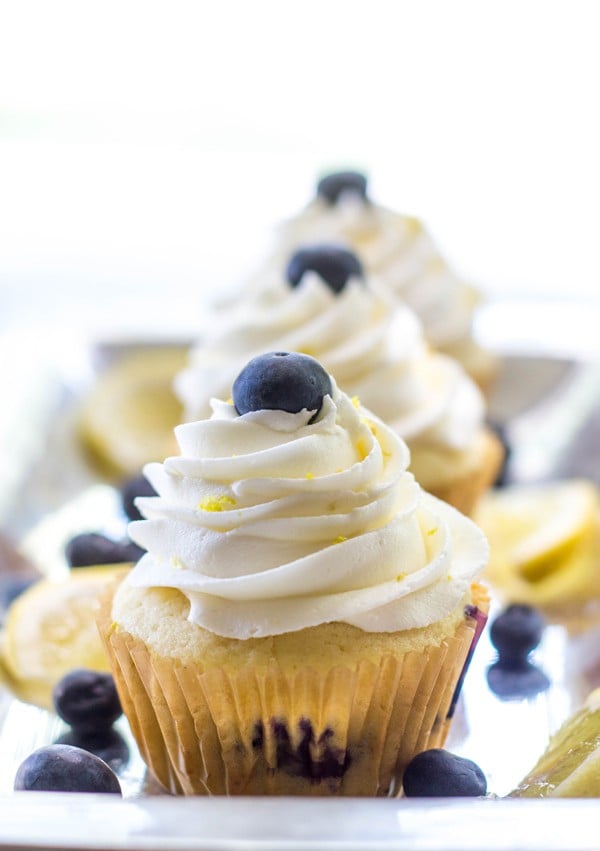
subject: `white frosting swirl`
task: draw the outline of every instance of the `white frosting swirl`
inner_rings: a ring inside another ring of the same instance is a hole
[[[349,623],[371,632],[396,631],[429,625],[452,613],[487,560],[487,544],[481,531],[453,508],[423,492],[407,469],[409,450],[391,429],[354,403],[333,384],[333,397],[326,396],[316,422],[309,424],[313,411],[290,414],[278,411],[261,411],[239,416],[232,405],[215,400],[212,418],[180,426],[175,431],[182,455],[146,467],[145,473],[160,496],[136,500],[146,520],[130,523],[130,536],[147,551],[127,579],[135,587],[175,587],[191,600],[189,619],[215,634],[241,639],[279,634],[334,621]]]
[[[389,300],[358,279],[350,279],[342,292],[335,294],[316,273],[307,273],[294,290],[280,277],[278,287],[272,286],[269,299],[247,300],[228,316],[223,315],[202,343],[192,350],[188,367],[175,380],[176,389],[184,404],[184,418],[188,421],[210,416],[210,398],[228,398],[235,378],[250,358],[269,350],[305,352],[318,359],[346,393],[359,397],[361,403],[394,428],[416,454],[422,446],[435,451],[466,451],[470,449],[484,421],[484,401],[478,388],[454,360],[428,349],[418,319],[406,307],[393,305]]]
[[[270,262],[280,274],[291,252],[301,245],[313,242],[335,241],[346,245],[358,253],[368,272],[376,276],[383,286],[411,308],[420,318],[428,341],[437,348],[442,348],[471,336],[474,309],[479,299],[476,291],[453,273],[441,255],[428,231],[418,219],[397,213],[371,202],[366,202],[353,193],[343,193],[334,205],[318,197],[297,216],[280,227],[277,252]],[[256,283],[261,286],[258,276]]]

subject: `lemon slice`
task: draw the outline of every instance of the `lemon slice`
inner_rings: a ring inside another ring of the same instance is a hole
[[[581,709],[568,719],[551,739],[546,750],[534,768],[511,794],[512,797],[600,797],[600,689],[596,689],[590,695]]]
[[[52,708],[51,696],[54,685],[70,670],[79,666],[108,672],[109,664],[95,623],[95,610],[99,597],[108,583],[125,574],[129,566],[120,564],[87,568],[72,571],[67,578],[59,581],[41,580],[29,588],[13,603],[8,612],[1,644],[1,658],[6,682],[19,698],[46,708]]]
[[[182,420],[182,407],[172,388],[174,376],[184,366],[187,356],[184,348],[158,348],[138,351],[119,360],[100,375],[94,388],[86,400],[79,418],[78,431],[83,444],[103,470],[109,474],[126,475],[137,473],[147,461],[160,461],[177,451],[173,430]]]
[[[516,485],[486,494],[479,505],[475,518],[489,539],[491,552],[488,578],[512,599],[537,605],[551,604],[561,599],[580,598],[600,593],[598,571],[595,567],[600,551],[600,498],[597,488],[590,482],[578,478],[536,485]]]

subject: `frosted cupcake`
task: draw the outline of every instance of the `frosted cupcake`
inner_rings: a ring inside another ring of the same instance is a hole
[[[364,409],[356,407],[314,359],[301,355],[279,353],[258,357],[243,370],[233,386],[233,404],[215,400],[212,418],[177,427],[181,455],[145,469],[159,497],[137,500],[146,520],[131,524],[130,535],[148,551],[104,606],[99,621],[124,708],[145,761],[162,784],[174,794],[228,794],[387,795],[398,789],[404,767],[416,752],[444,743],[463,671],[485,620],[488,597],[474,581],[487,560],[487,542],[478,528],[453,508],[423,492],[407,470],[408,450],[397,435]]]
[[[397,300],[408,305],[420,317],[427,340],[433,347],[450,355],[458,361],[484,390],[488,388],[497,370],[496,359],[476,342],[473,335],[474,313],[482,298],[476,289],[459,278],[449,267],[423,223],[416,218],[395,212],[375,203],[368,197],[367,176],[356,172],[337,172],[325,176],[318,182],[314,199],[296,216],[283,224],[278,231],[274,255],[268,265],[276,276],[281,275],[291,251],[306,243],[328,241],[342,242],[358,253],[368,273],[374,275]],[[253,284],[260,291],[264,286],[266,277],[264,269]]]
[[[227,398],[234,379],[248,359],[267,349],[304,352],[317,358],[342,388],[390,425],[407,443],[411,453],[411,470],[423,488],[470,514],[478,498],[495,479],[503,454],[499,441],[484,424],[485,411],[483,395],[457,362],[430,349],[425,340],[418,319],[407,307],[395,304],[367,280],[357,256],[340,246],[321,245],[301,249],[292,255],[269,300],[246,301],[214,325],[213,331],[191,352],[188,366],[176,379],[175,386],[184,406],[184,418],[189,421],[209,416],[211,398]]]

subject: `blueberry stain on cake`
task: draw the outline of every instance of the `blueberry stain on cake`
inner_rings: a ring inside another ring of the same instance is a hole
[[[367,202],[367,176],[361,172],[353,170],[343,170],[326,174],[318,180],[316,191],[318,198],[333,206],[338,202],[343,195],[353,195]]]
[[[293,254],[288,263],[286,274],[287,281],[292,288],[298,287],[307,272],[317,273],[335,294],[343,291],[350,278],[364,279],[364,268],[355,253],[341,246],[329,244],[319,244],[300,248]]]
[[[275,764],[270,770],[273,774],[277,771],[282,771],[292,776],[306,779],[316,784],[325,781],[338,781],[343,777],[351,762],[350,756],[346,749],[337,747],[331,742],[335,734],[331,728],[326,728],[317,736],[310,720],[302,717],[298,721],[295,738],[291,735],[287,722],[280,719],[270,718],[268,734],[263,723],[259,721],[255,726],[252,739],[252,747],[254,751],[261,752],[265,750],[267,734],[275,744]]]
[[[312,357],[298,353],[278,352],[271,352],[252,358],[240,373],[233,384],[233,400],[236,411],[241,415],[262,410],[274,410],[297,414],[303,410],[315,411],[311,421],[317,417],[322,407],[324,397],[332,393],[331,379],[323,367]]]

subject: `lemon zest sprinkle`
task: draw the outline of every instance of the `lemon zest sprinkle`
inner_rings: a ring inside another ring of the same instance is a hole
[[[365,439],[360,437],[356,444],[356,449],[360,456],[364,460],[368,456],[369,452],[369,448],[367,444]]]
[[[435,534],[438,531],[437,527],[435,527],[433,528],[428,530],[426,534],[429,536],[431,536]]]
[[[355,394],[351,399],[351,401],[354,407],[358,409],[361,405],[359,397]]]
[[[334,539],[333,543],[336,544],[344,542],[347,540],[347,537],[343,536],[344,535],[339,535]]]
[[[170,563],[173,568],[178,569],[183,569],[183,564],[181,560],[178,556],[172,556],[170,560]]]
[[[314,474],[310,472],[308,472],[307,474],[306,472],[305,478],[310,480],[314,478]]]
[[[233,405],[234,404],[233,399],[234,398],[230,397],[226,400],[226,404],[231,405]]]
[[[396,581],[399,582],[403,580],[406,576],[408,574],[404,573],[399,573],[396,577]]]
[[[228,506],[236,506],[236,500],[226,495],[222,495],[218,497],[206,497],[199,503],[198,508],[208,512],[220,512],[227,509]]]

